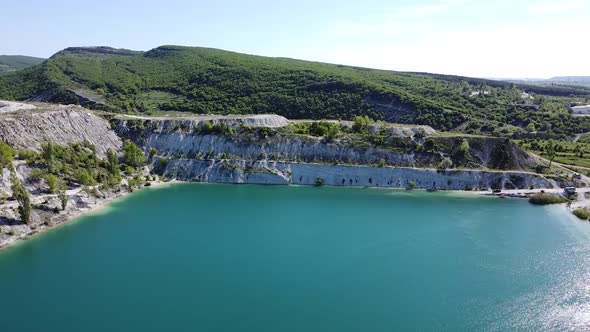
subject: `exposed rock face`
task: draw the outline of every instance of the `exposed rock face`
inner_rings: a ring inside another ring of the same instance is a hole
[[[405,188],[410,186],[410,182],[414,183],[415,188],[427,189],[434,188],[456,190],[518,189],[534,187],[539,188],[555,188],[555,183],[532,173],[508,172],[462,171],[455,170],[447,171],[439,171],[431,169],[400,168],[361,166],[352,166],[259,161],[255,162],[219,160],[199,160],[182,158],[170,160],[165,167],[166,175],[185,181],[192,181],[234,183],[289,184],[314,185],[318,178],[322,179],[323,184],[335,186],[359,186]]]
[[[126,121],[119,122],[116,130],[121,137],[133,140],[148,151],[152,148],[156,148],[161,156],[171,157],[184,156],[198,157],[227,155],[234,159],[254,160],[261,159],[315,163],[340,163],[364,165],[377,164],[382,158],[390,165],[407,167],[428,166],[434,167],[440,160],[440,156],[426,153],[410,154],[399,153],[383,149],[354,148],[344,143],[331,143],[319,138],[299,136],[281,136],[280,134],[262,139],[255,136],[235,136],[194,134],[194,127],[200,122],[190,121],[165,120],[167,121],[150,121],[142,122],[141,128]]]
[[[170,132],[179,129],[190,132],[196,127],[206,122],[217,123],[222,123],[230,127],[236,128],[240,126],[255,127],[265,127],[274,128],[283,127],[289,124],[289,120],[282,116],[271,114],[259,114],[255,115],[245,115],[241,116],[233,115],[226,116],[218,115],[200,115],[196,116],[171,118],[167,117],[149,117],[129,115],[117,117],[124,121],[123,125],[131,124],[129,126],[137,125],[161,132]]]
[[[0,139],[16,149],[28,149],[39,151],[42,144],[48,141],[59,144],[66,144],[80,142],[86,140],[96,146],[97,152],[102,158],[106,153],[107,149],[120,150],[123,142],[111,129],[108,121],[81,107],[71,105],[69,106],[50,106],[46,109],[38,111],[34,110],[12,112],[0,114]]]
[[[431,136],[437,132],[430,126],[419,125],[417,126],[412,126],[394,127],[388,128],[387,131],[390,135],[401,136],[411,137],[419,133],[421,133],[427,136]],[[370,127],[369,130],[373,130]]]
[[[0,113],[13,112],[15,112],[21,110],[29,110],[36,109],[37,107],[31,104],[22,103],[9,101],[1,101],[0,99]]]
[[[438,171],[434,169],[444,157],[436,153],[403,153],[385,149],[357,147],[341,141],[330,141],[306,136],[276,134],[263,138],[253,135],[196,134],[194,128],[200,123],[194,120],[151,120],[135,121],[118,120],[115,124],[118,135],[136,141],[146,152],[155,147],[159,154],[154,158],[156,171],[169,177],[187,181],[275,184],[314,184],[317,178],[321,178],[324,184],[342,186],[407,187],[412,180],[416,188],[467,189],[509,188],[554,187],[554,183],[534,174],[521,172],[488,172],[479,170],[451,171]],[[474,151],[474,158],[479,160],[478,167],[484,164],[495,164],[505,158],[507,163],[515,167],[528,162],[526,152],[499,139],[475,138],[472,146],[482,151]],[[376,167],[370,166],[383,162],[393,167]],[[408,133],[400,132],[400,136],[410,135],[415,132],[409,129]],[[503,154],[496,153],[502,147]]]

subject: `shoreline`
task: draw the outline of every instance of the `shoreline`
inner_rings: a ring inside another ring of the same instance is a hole
[[[74,211],[62,212],[54,217],[57,221],[47,224],[41,224],[32,229],[31,231],[20,236],[15,236],[10,240],[0,245],[0,252],[4,250],[15,246],[37,236],[58,228],[72,223],[83,217],[98,214],[108,209],[110,205],[139,192],[149,189],[158,189],[177,184],[229,184],[227,183],[205,182],[194,182],[174,180],[168,181],[151,181],[151,186],[144,186],[136,189],[132,192],[124,191],[107,198],[97,198],[95,203],[91,207],[85,208],[78,208]],[[497,194],[490,191],[440,190],[430,193],[443,193],[460,196],[469,197],[484,197],[511,198],[525,198],[518,195],[543,191],[551,193],[561,192],[563,189],[517,189],[515,190],[504,190],[501,194]],[[573,217],[572,211],[577,208],[590,207],[590,201],[582,195],[582,199],[574,202],[570,208],[563,204],[556,204]],[[372,187],[360,187],[354,186],[351,188],[367,188],[385,190],[397,191],[401,192],[406,191],[410,192],[417,191],[426,193],[431,191],[424,189],[419,189]],[[590,192],[590,188],[580,188],[582,193]],[[350,187],[348,186],[332,186],[326,185],[326,187]],[[293,185],[296,186],[309,186],[307,185]]]
[[[4,250],[25,242],[37,236],[72,223],[83,217],[98,214],[107,209],[110,205],[130,196],[133,194],[141,192],[147,189],[159,189],[173,184],[180,183],[180,181],[172,180],[167,182],[161,181],[151,181],[151,186],[144,186],[136,189],[132,192],[126,191],[122,192],[107,198],[96,199],[96,202],[90,208],[79,208],[73,211],[67,212],[62,212],[54,217],[56,221],[49,224],[42,224],[37,226],[29,232],[19,236],[15,236],[8,241],[0,245],[0,252]]]

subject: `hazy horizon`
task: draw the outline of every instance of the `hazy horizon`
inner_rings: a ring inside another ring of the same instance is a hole
[[[308,0],[285,4],[267,0],[248,3],[229,1],[210,3],[199,1],[171,0],[166,3],[134,0],[123,3],[110,0],[91,6],[71,0],[58,0],[50,3],[32,0],[6,4],[8,14],[0,23],[0,30],[10,31],[0,47],[0,54],[16,54],[47,58],[63,48],[78,46],[106,46],[139,50],[147,50],[166,44],[207,47],[263,56],[282,57],[388,70],[424,72],[491,78],[550,78],[556,76],[590,76],[590,69],[585,58],[590,51],[590,46],[579,40],[590,20],[590,1],[576,0],[521,1],[517,4],[507,0],[500,0],[493,3],[471,0],[397,1],[367,0],[362,5],[331,0],[319,3]]]

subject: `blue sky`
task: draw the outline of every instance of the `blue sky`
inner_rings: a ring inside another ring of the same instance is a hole
[[[438,0],[404,1],[371,0],[357,1],[311,0],[289,1],[196,1],[182,0],[144,1],[106,0],[102,1],[44,0],[1,0],[0,5],[2,16],[0,23],[0,54],[21,54],[47,57],[68,46],[104,45],[143,50],[166,44],[213,47],[259,55],[279,56],[394,70],[421,71],[483,77],[548,77],[558,75],[590,75],[590,0]]]

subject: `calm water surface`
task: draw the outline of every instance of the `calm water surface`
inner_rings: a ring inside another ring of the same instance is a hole
[[[522,201],[386,190],[306,187],[186,184],[146,190],[114,204],[107,212],[87,217],[0,252],[0,331],[392,331],[396,330],[447,331],[579,331],[590,330],[590,224],[578,222],[559,208],[534,207]]]

